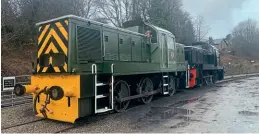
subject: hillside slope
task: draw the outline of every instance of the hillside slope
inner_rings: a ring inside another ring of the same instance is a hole
[[[8,47],[6,47],[2,46],[1,65],[1,70],[2,76],[26,75],[31,74],[31,70],[32,70],[31,66],[31,62],[34,61],[36,53],[36,46],[31,44],[29,48],[29,46],[24,46],[23,48],[15,49]],[[247,58],[236,56],[235,56],[228,54],[222,54],[221,57],[221,62],[223,66],[224,64],[226,75],[230,75],[248,73],[259,72],[259,58],[258,60],[254,60],[255,62],[253,63]]]
[[[254,58],[253,61],[255,62],[251,63],[252,59],[247,57],[234,56],[229,54],[221,54],[221,63],[224,67],[225,73],[227,75],[233,75],[237,74],[252,73],[259,72],[259,59],[255,60]]]
[[[31,62],[36,60],[33,60],[36,54],[36,46],[29,45],[31,46],[22,46],[24,47],[14,49],[14,47],[5,47],[5,45],[2,45],[1,62],[1,75],[4,76],[10,76],[23,75],[27,75],[31,74],[32,69],[31,65],[33,64]]]

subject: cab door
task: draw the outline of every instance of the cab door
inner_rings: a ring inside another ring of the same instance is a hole
[[[161,37],[161,68],[168,68],[168,47],[166,34],[163,34],[162,32]]]
[[[174,37],[169,35],[167,38],[168,46],[168,50],[169,64],[171,64],[175,62],[178,62],[180,57],[178,53],[178,50],[176,53],[176,48],[177,50],[180,49],[176,47],[176,45]]]

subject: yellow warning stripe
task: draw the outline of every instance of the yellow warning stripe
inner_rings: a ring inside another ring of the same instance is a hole
[[[44,67],[42,71],[42,72],[46,72],[48,67]]]
[[[66,40],[68,40],[68,33],[67,32],[60,22],[58,22],[54,24],[59,28],[59,29],[61,33],[62,33]]]
[[[66,25],[68,25],[68,20],[65,20]]]
[[[60,72],[60,69],[57,67],[53,67],[55,71],[56,72]]]
[[[66,72],[67,72],[67,66],[66,61],[63,67]]]
[[[52,41],[45,52],[45,54],[48,54],[50,51],[51,49],[54,53],[58,53],[58,51],[54,44],[53,45]]]
[[[44,29],[38,39],[38,45],[39,45],[43,37],[48,29],[50,25],[49,23],[48,25],[46,25]]]
[[[37,66],[37,72],[39,72],[40,68],[39,63]]]
[[[53,32],[51,32],[53,36],[56,40],[58,44],[61,48],[66,56],[67,56],[67,48],[56,32],[53,30],[51,31]]]
[[[49,34],[48,34],[41,47],[38,52],[38,58],[40,56],[42,52],[45,47],[51,36],[51,32],[54,30],[51,30]]]
[[[49,64],[52,64],[52,56],[50,56],[49,59]]]

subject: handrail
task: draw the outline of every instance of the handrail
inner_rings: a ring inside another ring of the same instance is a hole
[[[92,64],[92,74],[96,74],[97,73],[97,69],[96,64]]]

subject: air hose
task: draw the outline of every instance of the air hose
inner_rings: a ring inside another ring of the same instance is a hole
[[[41,99],[39,98],[40,94],[44,93],[45,95],[46,93],[46,99],[44,105],[42,105],[42,109],[41,107],[40,111],[46,119],[47,117],[46,110],[49,111],[47,108],[47,106],[50,102],[50,100],[49,93],[46,91],[47,87],[44,88],[44,89],[37,93],[35,97],[33,102],[34,104],[34,106],[33,106],[35,114],[38,114],[36,106],[37,102],[37,99]]]

